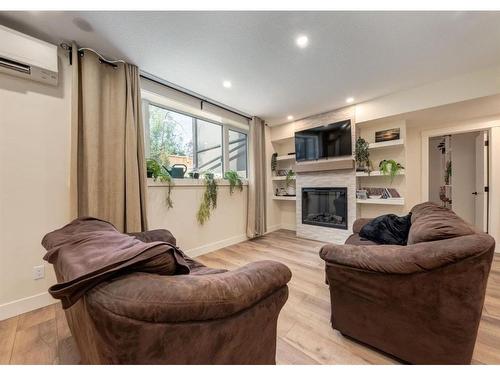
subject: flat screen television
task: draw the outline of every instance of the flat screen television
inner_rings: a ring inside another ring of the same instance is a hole
[[[347,156],[352,155],[351,120],[347,120],[338,122],[297,132],[295,134],[295,148],[297,161],[306,161],[322,159],[333,157]]]

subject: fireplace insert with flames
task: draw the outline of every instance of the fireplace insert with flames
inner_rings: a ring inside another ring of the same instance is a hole
[[[348,229],[347,216],[347,188],[341,187],[342,188],[317,187],[313,188],[302,188],[302,224],[322,226],[343,229]]]

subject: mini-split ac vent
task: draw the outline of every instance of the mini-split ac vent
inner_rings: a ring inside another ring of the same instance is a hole
[[[0,25],[0,73],[3,73],[48,84],[53,85],[58,85],[58,73],[57,46],[37,39]]]
[[[31,74],[31,70],[30,66],[16,62],[15,61],[0,57],[0,67],[2,67],[8,69],[12,69],[12,70],[26,74]]]

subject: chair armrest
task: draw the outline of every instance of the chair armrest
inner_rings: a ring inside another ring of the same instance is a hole
[[[371,218],[358,218],[360,219],[356,219],[353,223],[353,233],[358,234],[361,230],[363,226],[372,220],[374,220]]]
[[[142,232],[126,233],[129,235],[135,237],[141,241],[146,242],[154,242],[158,241],[165,242],[169,243],[175,246],[176,244],[176,240],[174,236],[173,236],[171,232],[165,229],[157,229],[155,230],[151,230]]]
[[[320,251],[320,257],[328,264],[335,264],[363,270],[383,273],[406,274],[428,271],[472,256],[481,255],[489,251],[494,252],[495,242],[493,238],[486,234],[473,234],[456,238],[420,243],[406,246],[388,245],[364,246],[327,244]]]
[[[136,273],[121,277],[96,287],[88,296],[90,303],[96,303],[112,313],[141,321],[166,322],[198,321],[223,318],[249,308],[268,296],[286,286],[291,277],[291,272],[288,267],[280,263],[272,261],[258,261],[235,270],[217,274],[164,276],[141,273]]]
[[[171,232],[165,229],[156,229],[142,232],[128,233],[128,235],[133,236],[141,241],[146,242],[157,242],[155,241],[165,242],[169,243],[177,247],[176,239]],[[190,269],[196,269],[194,268],[204,267],[204,265],[188,256],[181,250],[177,248],[177,250],[183,257],[187,263]]]

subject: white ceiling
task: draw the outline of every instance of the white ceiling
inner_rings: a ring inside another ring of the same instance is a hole
[[[344,106],[346,97],[352,96],[359,102],[407,88],[500,64],[500,12],[214,12],[113,12],[0,12],[0,22],[57,44],[62,41],[75,40],[82,46],[93,47],[109,57],[126,59],[137,65],[144,71],[249,114],[261,116],[271,124],[287,122],[286,115],[293,115],[296,119]],[[294,41],[298,34],[306,34],[311,42],[307,48],[299,50]],[[222,87],[222,80],[231,80],[232,89]]]

